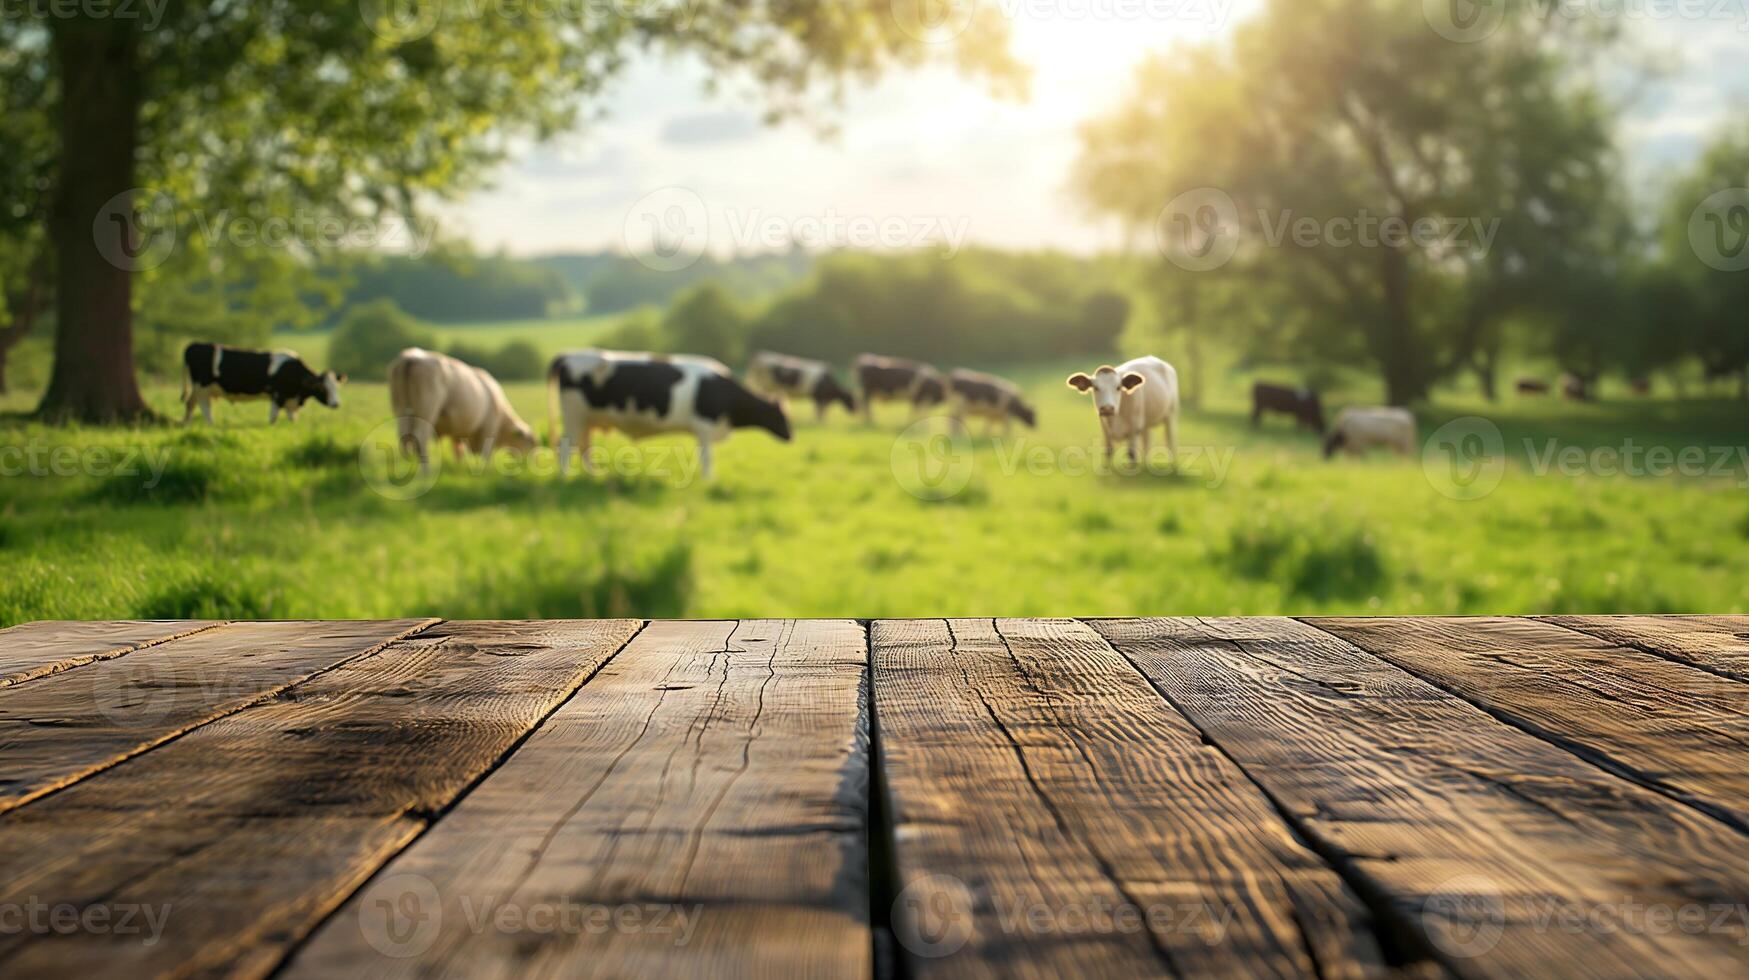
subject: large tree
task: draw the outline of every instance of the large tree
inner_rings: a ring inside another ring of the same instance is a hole
[[[1007,56],[1003,21],[981,9],[965,28],[902,15],[928,0],[784,0],[755,4],[726,0],[616,4],[495,4],[464,0],[163,0],[119,14],[114,7],[32,5],[33,17],[0,19],[0,84],[7,93],[35,88],[55,139],[53,163],[41,176],[54,188],[45,217],[57,327],[53,376],[39,410],[45,417],[105,422],[148,414],[134,377],[135,282],[192,242],[215,237],[220,220],[297,219],[307,227],[334,218],[390,222],[415,215],[422,203],[472,187],[517,144],[571,128],[588,110],[590,97],[637,50],[692,53],[705,61],[718,79],[760,91],[774,116],[806,110],[844,84],[939,54],[954,56],[962,67],[1007,80],[1019,77]]]
[[[1749,124],[1739,121],[1716,137],[1695,167],[1674,186],[1667,208],[1663,238],[1663,274],[1672,284],[1680,284],[1689,300],[1679,321],[1667,310],[1660,310],[1659,328],[1670,344],[1683,343],[1684,349],[1699,359],[1709,379],[1736,376],[1739,397],[1749,398],[1749,269],[1749,139]]]
[[[1531,296],[1544,276],[1596,241],[1591,218],[1616,186],[1608,110],[1574,66],[1598,38],[1553,29],[1515,9],[1485,41],[1458,44],[1431,27],[1421,3],[1402,0],[1272,0],[1227,43],[1172,51],[1143,66],[1127,103],[1085,126],[1076,184],[1094,210],[1136,223],[1166,220],[1162,244],[1171,258],[1208,276],[1233,279],[1280,311],[1293,337],[1272,329],[1269,338],[1332,363],[1369,364],[1377,370],[1392,404],[1422,399],[1435,381],[1466,367],[1488,372],[1502,322]],[[1411,240],[1385,232],[1418,224],[1440,232]]]

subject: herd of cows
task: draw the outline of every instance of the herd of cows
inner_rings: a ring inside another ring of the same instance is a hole
[[[548,368],[549,434],[558,449],[560,474],[566,474],[573,453],[592,471],[591,438],[597,431],[618,431],[634,439],[684,432],[697,438],[700,469],[709,478],[713,446],[738,428],[756,428],[786,442],[791,439],[787,402],[812,402],[819,420],[836,404],[872,423],[875,402],[907,402],[915,414],[941,407],[956,421],[984,418],[987,434],[1009,432],[1014,421],[1036,428],[1037,416],[1017,385],[1000,377],[958,368],[946,374],[925,363],[865,354],[854,362],[855,391],[841,383],[826,362],[764,352],[752,356],[743,382],[718,360],[696,355],[636,353],[592,349],[558,355]],[[515,412],[499,383],[488,372],[444,354],[411,347],[394,358],[387,377],[401,451],[428,469],[433,442],[448,438],[455,453],[529,452],[540,444],[534,429]],[[271,424],[283,412],[291,420],[308,400],[338,409],[345,375],[314,371],[293,352],[252,350],[196,342],[185,349],[183,398],[186,424],[198,408],[210,424],[212,400],[269,400]],[[1179,380],[1175,367],[1158,357],[1145,356],[1068,377],[1068,386],[1093,400],[1108,464],[1121,444],[1133,462],[1147,458],[1157,429],[1172,460],[1178,459]],[[1326,458],[1341,450],[1357,456],[1380,446],[1408,456],[1416,451],[1416,420],[1405,408],[1348,407],[1328,426],[1317,392],[1260,382],[1253,389],[1252,425],[1275,412],[1321,434]]]

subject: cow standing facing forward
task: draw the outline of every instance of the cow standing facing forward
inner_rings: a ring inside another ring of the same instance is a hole
[[[1105,444],[1105,462],[1110,467],[1116,443],[1125,442],[1132,462],[1140,463],[1150,450],[1150,432],[1154,426],[1161,426],[1174,466],[1177,461],[1177,421],[1180,403],[1177,372],[1170,364],[1157,357],[1144,356],[1115,367],[1102,365],[1091,376],[1079,372],[1066,380],[1069,387],[1093,396]]]
[[[515,412],[498,382],[488,372],[443,354],[408,347],[390,365],[388,375],[391,403],[396,419],[401,452],[419,459],[422,472],[429,471],[430,441],[449,437],[458,460],[465,448],[488,461],[497,448],[527,453],[539,444],[533,431]]]
[[[208,424],[212,423],[211,402],[215,397],[231,401],[270,399],[270,425],[276,422],[282,410],[295,422],[297,412],[305,402],[312,399],[336,410],[340,405],[339,387],[346,377],[327,370],[318,376],[292,351],[270,352],[231,347],[198,341],[185,348],[182,399],[185,405],[184,424],[190,421],[197,406]]]
[[[792,435],[783,407],[754,394],[732,377],[726,366],[708,357],[591,350],[559,355],[548,371],[550,427],[556,436],[562,414],[564,435],[557,441],[561,477],[567,472],[572,451],[581,451],[585,469],[593,472],[590,443],[593,430],[617,430],[635,439],[675,432],[692,433],[697,439],[702,475],[708,479],[712,473],[711,445],[726,438],[734,428],[762,428],[787,443]]]

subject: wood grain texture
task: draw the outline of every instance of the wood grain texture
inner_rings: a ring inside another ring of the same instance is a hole
[[[18,625],[0,631],[0,689],[97,661],[121,656],[133,651],[217,626],[215,621],[138,621],[82,622],[42,621]]]
[[[1742,831],[1749,832],[1749,767],[1744,764],[1749,744],[1749,686],[1660,657],[1546,623],[1522,619],[1308,619],[1307,621],[1484,708],[1491,714],[1636,781],[1684,801]]]
[[[866,834],[867,777],[864,633],[856,622],[746,622],[653,623],[450,814],[390,865],[312,938],[287,967],[291,978],[367,973],[373,976],[563,976],[860,977],[871,973]]]
[[[1206,734],[1264,787],[1326,854],[1339,855],[1420,939],[1450,969],[1468,976],[1749,976],[1749,923],[1738,910],[1749,892],[1749,855],[1742,835],[1664,796],[1618,778],[1316,628],[1285,619],[1098,621],[1091,625],[1134,662]],[[1674,925],[1684,910],[1706,923],[1691,932]]]
[[[1542,618],[1546,621],[1618,644],[1645,650],[1737,680],[1749,682],[1749,616],[1551,616]]]
[[[299,622],[233,623],[0,691],[0,809],[3,813],[276,692],[311,675],[372,652],[435,621],[395,620],[378,622],[328,623]]]
[[[900,895],[893,911],[895,932],[915,976],[1085,976],[1213,975],[1352,977],[1382,968],[1365,909],[1323,862],[1299,844],[1262,794],[1093,631],[1073,620],[876,622],[872,632],[873,678],[883,772],[889,794]]]
[[[0,973],[11,975],[266,975],[287,950],[509,750],[637,631],[636,622],[595,623],[447,623],[296,686],[0,819],[0,904],[31,902],[119,912],[131,908],[164,910],[162,937],[81,931],[68,935],[0,935]]]

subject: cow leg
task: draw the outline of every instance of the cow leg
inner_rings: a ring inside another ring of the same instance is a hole
[[[592,431],[586,424],[580,428],[581,434],[579,444],[582,466],[585,472],[592,476],[596,473],[592,451]]]
[[[1138,436],[1132,435],[1127,439],[1126,444],[1127,452],[1132,465],[1140,466],[1141,457],[1138,454]]]
[[[816,400],[816,420],[817,424],[823,424],[825,420],[827,405],[825,402]]]
[[[203,391],[199,396],[200,400],[200,408],[205,421],[209,426],[213,424],[213,420],[211,406],[211,396]]]
[[[711,441],[709,437],[701,434],[698,438],[698,456],[700,464],[700,474],[704,480],[711,480],[713,474]]]
[[[281,408],[279,401],[270,401],[270,416],[269,421],[270,425],[277,423]]]
[[[295,423],[297,418],[298,406],[289,403],[286,407],[285,412],[288,422]]]
[[[1141,433],[1140,437],[1142,454],[1141,460],[1144,464],[1151,463],[1151,430],[1144,428]]]
[[[181,424],[186,425],[192,419],[196,406],[198,396],[192,391],[184,398],[185,409],[185,413]]]

